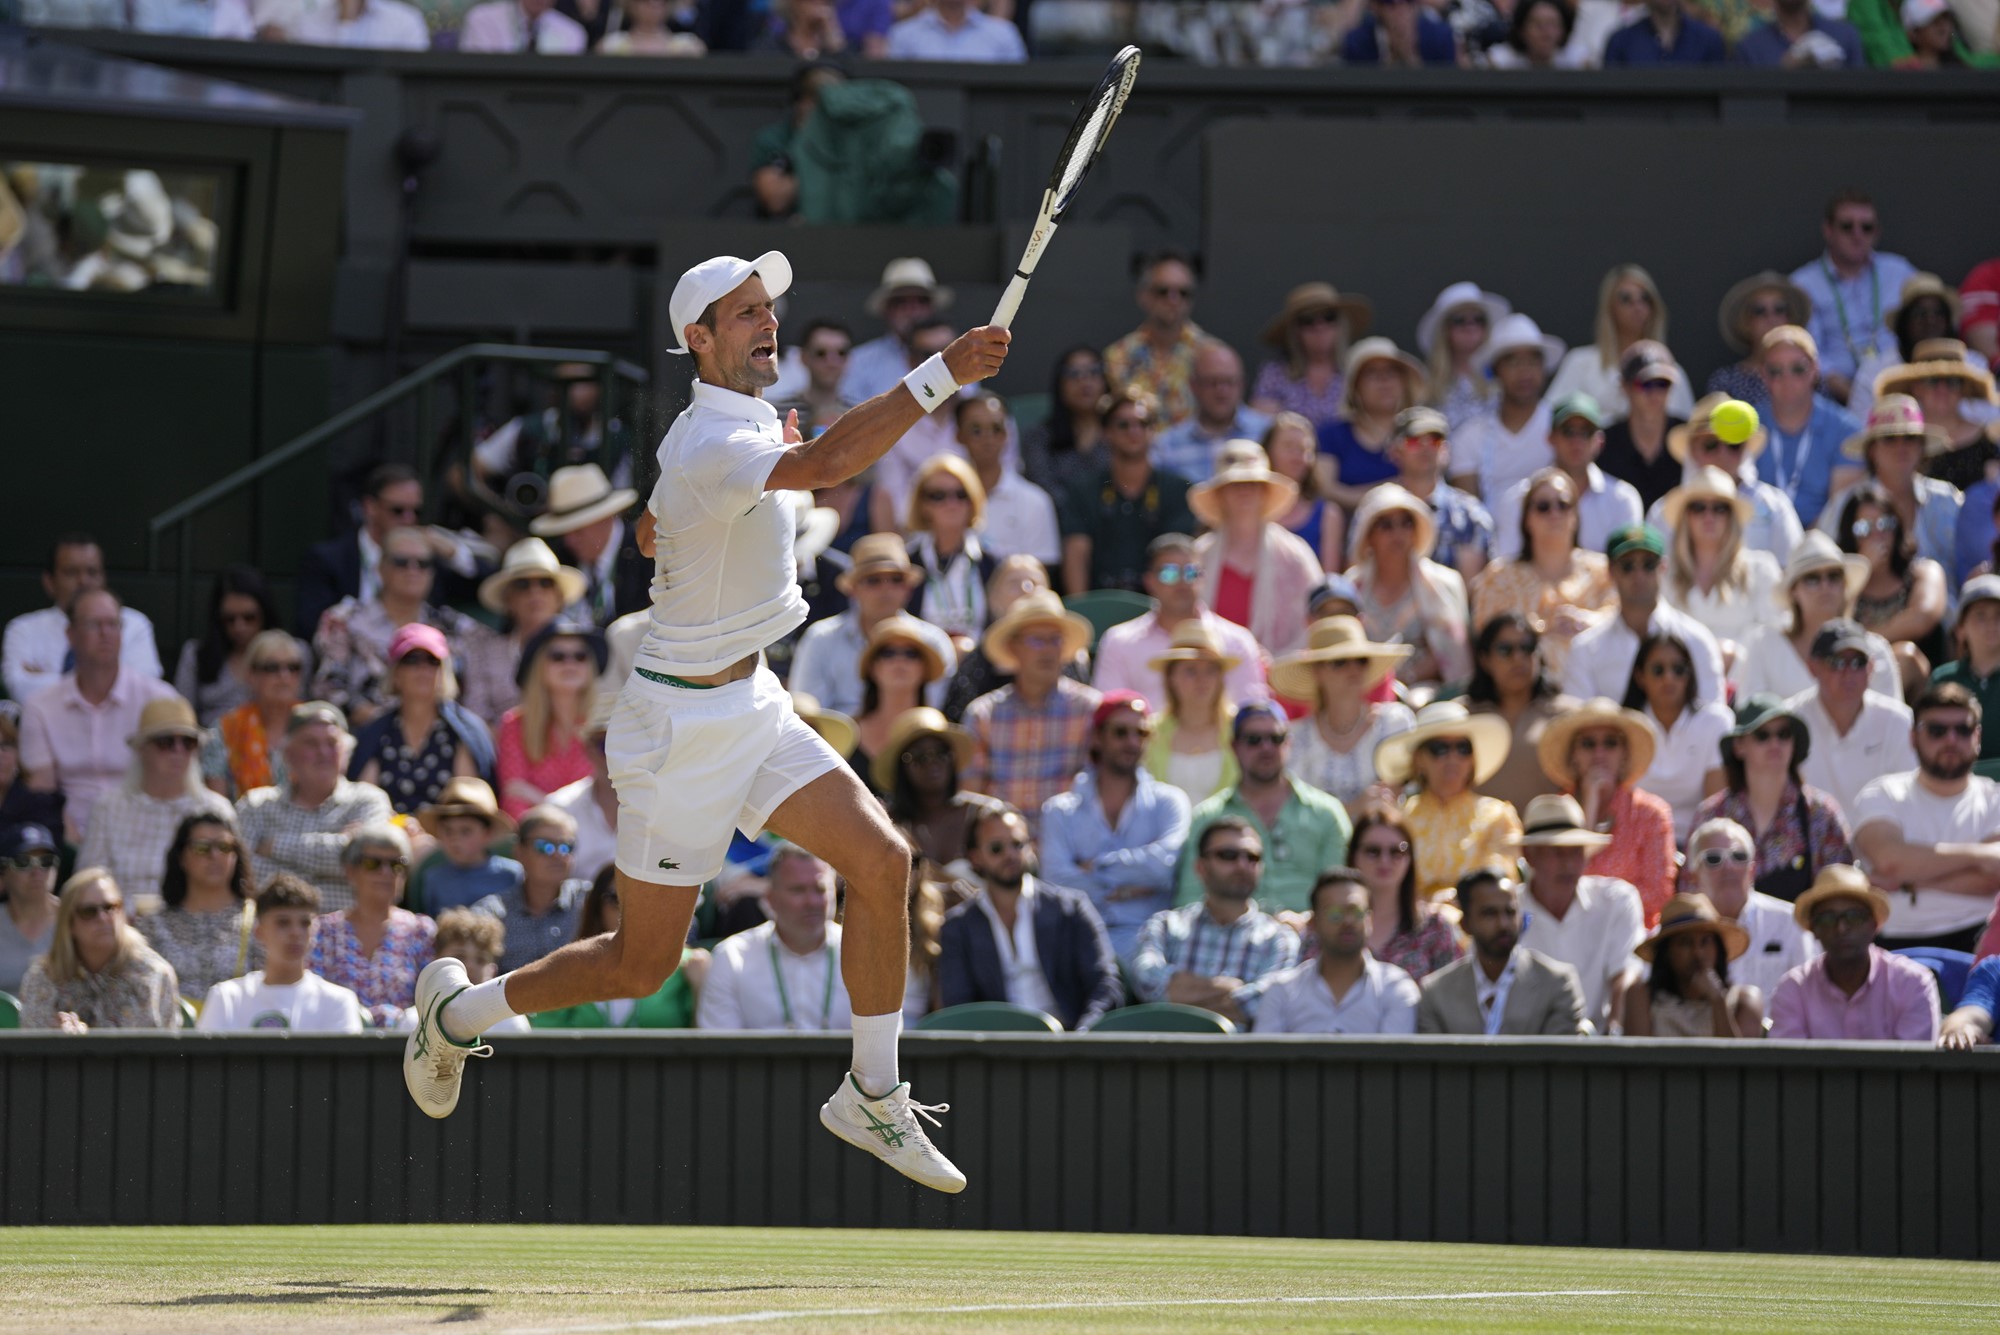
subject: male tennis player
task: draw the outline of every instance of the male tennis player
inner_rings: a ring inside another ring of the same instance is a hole
[[[789,261],[775,250],[750,261],[724,255],[697,265],[680,278],[669,305],[681,351],[693,354],[697,376],[691,404],[668,431],[659,449],[660,477],[636,529],[640,548],[656,559],[649,629],[610,720],[605,748],[619,803],[616,867],[623,917],[617,933],[576,943],[511,973],[474,986],[457,960],[440,959],[422,971],[415,992],[420,1024],[405,1046],[405,1083],[424,1112],[442,1118],[456,1107],[466,1057],[490,1055],[478,1036],[510,1016],[653,993],[678,965],[701,884],[721,872],[733,829],[770,830],[820,856],[849,882],[840,964],[853,1009],[853,1067],[820,1112],[827,1129],[928,1187],[958,1193],[966,1179],[931,1143],[916,1117],[945,1109],[914,1103],[896,1065],[908,952],[907,894],[913,851],[842,759],[797,714],[760,652],[802,624],[807,610],[796,581],[791,491],[829,487],[862,473],[935,405],[1000,369],[1011,337],[1003,328],[974,328],[910,373],[901,385],[858,406],[809,444],[759,396],[778,377],[776,299],[793,281]]]

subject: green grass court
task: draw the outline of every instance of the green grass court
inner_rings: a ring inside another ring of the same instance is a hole
[[[1991,1331],[2000,1325],[2000,1267],[1970,1263],[1318,1241],[1002,1233],[578,1227],[349,1227],[0,1230],[0,1330],[21,1331],[534,1331],[744,1330],[928,1334],[944,1330],[1237,1332],[1242,1331]]]

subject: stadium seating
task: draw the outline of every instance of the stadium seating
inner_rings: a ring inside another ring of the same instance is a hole
[[[1232,1021],[1211,1011],[1179,1003],[1163,1002],[1126,1007],[1110,1011],[1093,1028],[1092,1033],[1175,1033],[1232,1034],[1238,1031]]]
[[[946,1008],[927,1015],[917,1023],[916,1029],[924,1031],[1062,1033],[1062,1024],[1053,1017],[1036,1009],[1003,1002],[974,1002]]]
[[[177,1001],[181,1019],[181,1028],[191,1030],[197,1027],[198,1013],[193,1003],[184,997],[178,997]]]
[[[1109,628],[1137,618],[1152,610],[1152,600],[1144,595],[1120,589],[1098,589],[1064,598],[1065,607],[1091,622],[1093,629],[1092,647],[1094,651],[1096,641]]]
[[[18,999],[10,994],[0,991],[0,1029],[19,1029],[21,1008]]]
[[[1970,953],[1934,947],[1907,947],[1894,952],[1924,965],[1936,975],[1942,1011],[1947,1015],[1955,1009],[1962,994],[1975,959]]]

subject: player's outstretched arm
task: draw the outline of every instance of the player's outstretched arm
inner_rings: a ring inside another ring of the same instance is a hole
[[[852,478],[881,458],[926,413],[914,393],[902,384],[848,411],[815,440],[795,446],[773,469],[766,483],[767,490],[811,490],[832,486]],[[941,355],[953,379],[961,386],[988,378],[997,372],[1004,361],[1011,335],[1006,329],[984,326],[964,332]]]

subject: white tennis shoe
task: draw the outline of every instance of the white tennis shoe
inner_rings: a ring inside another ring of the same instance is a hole
[[[489,1057],[493,1049],[479,1040],[463,1044],[450,1038],[443,1029],[442,1013],[446,1003],[472,985],[462,962],[448,957],[437,959],[423,969],[415,985],[415,1003],[419,1023],[406,1042],[403,1064],[407,1088],[420,1109],[432,1118],[445,1118],[455,1109],[461,1090],[463,1069],[468,1056]]]
[[[925,1105],[912,1101],[906,1081],[880,1099],[871,1099],[861,1090],[850,1071],[821,1110],[821,1122],[839,1138],[876,1156],[900,1173],[922,1185],[953,1195],[964,1190],[967,1179],[931,1142],[918,1120],[920,1116],[934,1126],[941,1125],[932,1114],[949,1112],[950,1104]]]

